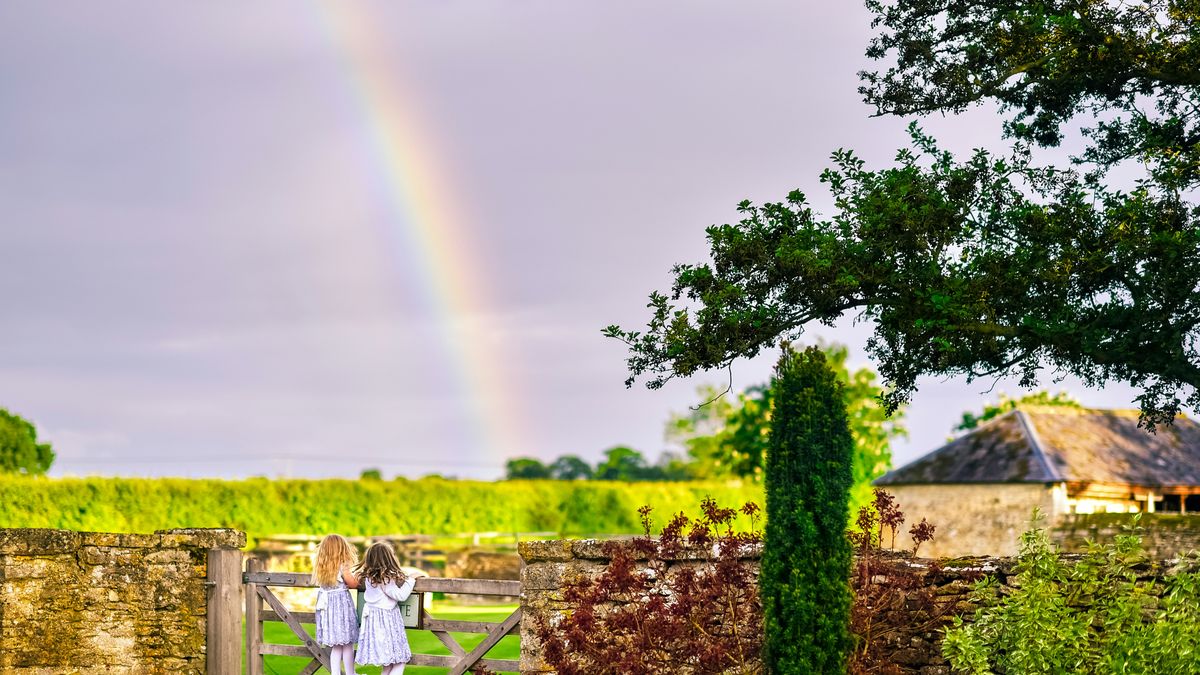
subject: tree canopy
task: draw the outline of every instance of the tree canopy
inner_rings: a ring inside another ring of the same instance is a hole
[[[752,386],[735,395],[723,395],[713,387],[702,387],[698,392],[705,404],[694,407],[688,413],[674,415],[667,425],[667,437],[686,449],[694,475],[704,478],[737,477],[761,480],[766,460],[776,382],[773,378],[769,383]],[[847,364],[849,349],[843,345],[834,344],[821,347],[827,367],[831,369],[841,386],[854,443],[852,503],[858,507],[871,499],[871,481],[880,476],[891,466],[891,439],[906,435],[902,409],[889,417],[878,400],[879,387],[876,373],[869,368],[850,369]]]
[[[45,474],[51,466],[56,457],[49,443],[39,443],[35,426],[25,419],[0,407],[0,472],[27,474]]]
[[[1121,380],[1137,388],[1146,424],[1172,420],[1182,404],[1200,406],[1200,210],[1194,200],[1200,177],[1200,2],[1155,0],[1137,6],[1086,0],[1055,2],[913,0],[899,3],[870,1],[878,33],[867,51],[872,58],[892,60],[890,69],[862,74],[862,93],[880,114],[913,115],[957,112],[977,102],[992,101],[1011,114],[1003,128],[1014,147],[1002,156],[979,150],[960,160],[913,123],[911,147],[898,151],[893,167],[870,169],[852,151],[838,150],[821,179],[835,198],[831,215],[818,215],[799,190],[780,203],[740,204],[741,221],[707,228],[711,262],[676,265],[672,289],[650,295],[651,318],[645,330],[604,329],[630,346],[628,386],[643,376],[651,388],[701,370],[724,367],[785,339],[795,339],[811,321],[829,325],[848,313],[875,326],[867,346],[887,387],[881,398],[890,412],[909,400],[920,376],[1017,377],[1023,387],[1033,387],[1046,373],[1073,374],[1092,386]],[[1054,146],[1083,115],[1085,150],[1067,166],[1040,166],[1032,160],[1035,145]],[[1141,171],[1141,177],[1122,190],[1107,179],[1118,165]]]

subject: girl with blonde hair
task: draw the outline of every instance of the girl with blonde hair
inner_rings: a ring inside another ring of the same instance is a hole
[[[361,665],[383,665],[381,675],[399,675],[403,673],[405,665],[412,657],[399,604],[407,600],[413,590],[415,579],[406,577],[389,543],[377,542],[370,546],[355,571],[364,584],[365,603],[356,662]]]
[[[316,637],[318,643],[331,647],[330,664],[331,675],[338,675],[343,665],[346,675],[354,675],[354,645],[358,638],[358,624],[355,606],[349,590],[359,587],[359,581],[352,571],[358,563],[356,550],[342,535],[330,534],[323,538],[317,549],[314,578],[319,587],[315,613]]]

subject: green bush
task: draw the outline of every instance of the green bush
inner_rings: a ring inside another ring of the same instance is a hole
[[[768,671],[774,675],[843,673],[852,642],[849,632],[851,597],[849,582],[851,550],[846,536],[854,445],[849,428],[842,388],[820,349],[810,348],[799,354],[786,349],[776,369],[773,421],[765,474],[767,517],[760,581],[765,623],[764,661]]]
[[[1044,529],[1034,528],[1022,536],[1015,588],[1001,597],[996,582],[989,578],[978,583],[973,600],[980,605],[969,624],[957,616],[943,641],[943,652],[956,670],[977,675],[996,673],[1046,674],[1075,673],[1094,675],[1149,673],[1168,675],[1189,675],[1200,672],[1200,578],[1196,559],[1185,559],[1160,582],[1138,580],[1148,570],[1140,537],[1128,533],[1103,546],[1094,545],[1079,561],[1063,561]]]
[[[231,527],[246,531],[251,540],[275,534],[321,534],[334,531],[351,536],[404,533],[449,534],[476,532],[554,532],[562,534],[640,533],[636,509],[649,503],[660,513],[695,512],[695,505],[709,495],[720,501],[737,503],[762,499],[760,489],[716,483],[636,483],[533,481],[475,482],[428,478],[419,480],[276,480],[260,478],[230,481],[216,480],[0,476],[0,527],[40,527],[92,531],[143,532],[176,527]]]

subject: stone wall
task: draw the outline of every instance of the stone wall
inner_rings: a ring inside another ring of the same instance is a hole
[[[1174,558],[1192,551],[1200,551],[1200,514],[1141,513],[1137,521],[1137,532],[1141,537],[1146,552],[1151,558],[1162,559]],[[1050,526],[1049,533],[1052,539],[1064,552],[1085,552],[1088,541],[1109,542],[1135,523],[1133,514],[1087,514],[1059,516]]]
[[[521,673],[542,674],[551,672],[540,659],[540,645],[533,637],[533,626],[538,617],[571,610],[561,594],[564,581],[585,577],[596,577],[608,562],[597,541],[573,541],[522,542],[519,550],[526,563],[522,573],[522,617]],[[952,616],[970,616],[975,608],[970,601],[971,586],[983,575],[993,576],[1001,586],[1012,587],[1015,582],[1014,573],[1015,559],[1010,557],[965,557],[936,561],[911,558],[904,554],[884,553],[871,570],[872,583],[888,585],[899,574],[906,578],[915,574],[932,593],[945,613],[941,615],[947,623]],[[950,675],[951,671],[940,652],[940,629],[930,625],[928,607],[902,605],[887,610],[888,616],[881,618],[897,630],[889,633],[883,646],[900,673],[907,675]],[[1147,563],[1144,567],[1144,579],[1154,579],[1170,565]],[[699,556],[692,560],[681,560],[680,564],[699,564]]]
[[[201,675],[205,672],[207,552],[211,549],[236,549],[245,546],[245,534],[231,530],[172,530],[146,534],[87,533],[42,529],[0,529],[0,672],[24,675],[112,673],[131,674],[171,673]]]
[[[521,571],[522,593],[520,600],[522,611],[520,673],[553,673],[540,659],[541,647],[533,629],[538,619],[572,609],[563,599],[562,591],[565,583],[584,578],[595,578],[604,570],[610,559],[604,552],[604,542],[596,540],[553,540],[519,542],[518,551],[525,564]],[[668,564],[665,574],[668,578],[681,567],[697,567],[708,564],[710,553],[699,549],[684,549],[665,560]],[[750,562],[756,572],[761,548],[756,548],[741,558]]]

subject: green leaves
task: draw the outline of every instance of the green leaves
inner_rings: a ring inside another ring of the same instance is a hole
[[[768,671],[777,675],[842,673],[851,647],[849,624],[851,597],[849,585],[850,547],[846,533],[853,447],[842,388],[821,349],[813,347],[798,353],[785,348],[777,367],[773,389],[775,400],[766,470],[767,522],[759,583],[764,612],[764,662]]]
[[[605,333],[629,344],[629,384],[644,376],[652,389],[675,377],[726,366],[783,340],[796,339],[810,321],[831,324],[848,312],[876,327],[867,345],[883,379],[882,402],[890,413],[908,401],[920,376],[1018,377],[1024,387],[1036,385],[1042,368],[1076,375],[1092,386],[1121,380],[1141,389],[1146,423],[1170,421],[1184,403],[1200,405],[1200,231],[1197,214],[1171,195],[1143,190],[1131,192],[1083,191],[1077,173],[1032,165],[1026,148],[999,159],[981,150],[962,162],[939,150],[933,140],[914,127],[912,150],[899,155],[899,165],[870,171],[851,152],[839,151],[822,179],[832,188],[839,209],[830,220],[818,218],[798,195],[788,203],[742,206],[743,221],[709,228],[711,262],[677,266],[671,295],[651,294],[652,318],[643,332],[611,327]]]
[[[1021,550],[1015,570],[1018,575],[1009,592],[1001,594],[994,579],[978,583],[972,599],[980,606],[969,623],[956,619],[942,641],[943,652],[954,668],[969,673],[1026,673],[1030,675],[1061,673],[1104,675],[1121,673],[1192,674],[1200,667],[1200,560],[1186,558],[1160,582],[1142,581],[1146,561],[1139,537],[1129,533],[1104,546],[1095,545],[1079,561],[1062,559],[1043,529],[1033,528],[1022,536]]]
[[[38,443],[37,432],[33,424],[23,418],[0,407],[0,472],[35,475],[45,474],[54,461],[55,455],[49,443]]]

